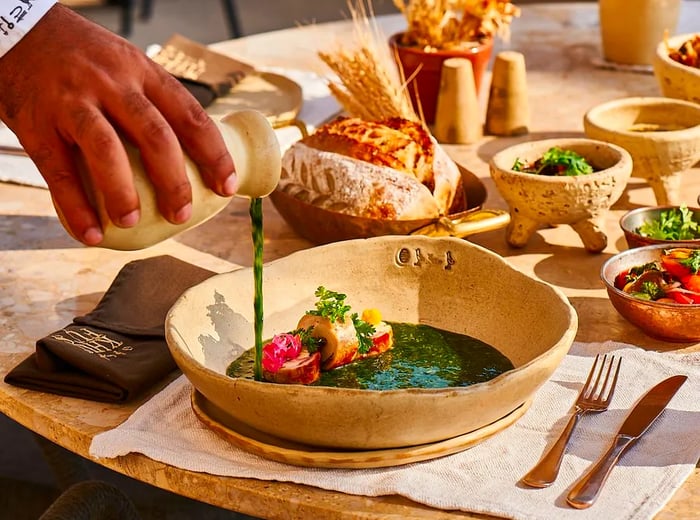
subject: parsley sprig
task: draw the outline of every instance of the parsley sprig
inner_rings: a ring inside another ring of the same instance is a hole
[[[636,232],[646,237],[658,240],[692,240],[700,237],[700,229],[698,223],[694,218],[694,213],[683,204],[678,208],[673,208],[661,211],[658,219],[645,221],[642,225],[637,228]]]
[[[686,267],[690,270],[692,274],[697,274],[700,270],[700,250],[694,249],[688,257],[683,259],[678,259],[678,262]]]
[[[333,322],[345,323],[346,316],[350,313],[351,307],[345,302],[347,295],[329,290],[322,286],[319,286],[314,293],[318,300],[315,305],[316,309],[308,311],[308,314],[324,317]],[[369,351],[372,346],[372,336],[376,331],[374,326],[362,320],[357,313],[353,313],[349,316],[355,328],[359,344],[358,349],[360,353],[365,353]]]
[[[533,163],[528,165],[524,163],[517,157],[512,167],[513,171],[543,175],[558,176],[575,176],[593,173],[594,169],[587,161],[584,157],[570,150],[564,150],[558,147],[552,147]]]

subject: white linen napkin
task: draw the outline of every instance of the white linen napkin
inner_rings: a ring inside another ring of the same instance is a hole
[[[0,182],[7,182],[43,188],[47,188],[47,185],[34,163],[26,156],[12,155],[4,153],[0,153]],[[7,126],[0,122],[0,146],[15,147],[22,149],[19,141],[16,136]]]
[[[630,345],[608,342],[601,344],[575,343],[552,377],[537,393],[529,410],[512,426],[472,448],[460,453],[429,461],[380,469],[325,469],[303,468],[267,460],[234,447],[201,424],[190,408],[191,383],[182,376],[142,406],[123,424],[94,438],[90,448],[90,456],[97,458],[111,458],[136,452],[176,467],[217,475],[294,482],[347,493],[371,496],[398,494],[423,504],[443,509],[456,509],[519,519],[650,519],[659,511],[694,469],[700,455],[700,353],[680,354],[648,352]],[[650,388],[662,380],[676,374],[687,374],[689,378],[670,403],[668,408],[640,441],[627,452],[612,472],[596,503],[588,510],[575,510],[566,505],[565,497],[572,484],[606,449],[634,403]],[[597,353],[613,352],[623,359],[618,387],[609,410],[601,414],[586,416],[580,421],[564,459],[558,480],[548,489],[533,489],[520,486],[517,482],[534,464],[559,433]]]

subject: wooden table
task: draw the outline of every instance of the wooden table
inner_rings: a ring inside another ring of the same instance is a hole
[[[146,251],[130,253],[82,247],[67,236],[55,217],[48,191],[3,183],[0,187],[0,345],[0,369],[4,374],[32,352],[35,340],[67,324],[75,316],[90,311],[123,264],[138,257],[168,254],[219,271],[229,270],[235,265],[251,265],[252,251],[246,201],[235,199],[225,211],[204,225]],[[593,105],[617,97],[660,94],[652,75],[604,70],[591,64],[599,55],[596,3],[534,4],[523,6],[523,16],[514,22],[511,41],[496,48],[522,51],[526,57],[532,117],[529,135],[515,139],[485,138],[476,145],[447,147],[451,155],[482,178],[489,192],[486,207],[506,208],[489,178],[487,161],[495,152],[515,142],[564,135],[582,135],[582,114]],[[670,344],[651,340],[620,317],[612,307],[599,280],[599,268],[610,255],[626,247],[616,221],[629,208],[654,203],[650,187],[635,178],[607,217],[608,248],[600,254],[585,253],[577,236],[568,226],[540,230],[524,249],[516,250],[506,247],[503,229],[471,237],[472,241],[500,253],[520,269],[562,288],[581,317],[577,340],[588,342],[614,340],[635,344],[644,349],[700,351],[700,344]],[[467,513],[438,511],[395,496],[372,498],[348,495],[292,484],[220,477],[180,470],[136,454],[101,462],[115,470],[162,488],[225,508],[268,518],[475,518]],[[141,403],[107,405],[27,391],[0,383],[0,411],[30,429],[86,458],[92,436],[121,424]],[[261,65],[325,71],[315,52],[350,34],[349,23],[342,22],[262,34],[214,45],[216,49]],[[280,219],[269,201],[265,201],[266,262],[309,246]],[[696,470],[657,518],[662,519],[696,518],[700,507],[700,468]],[[700,190],[700,169],[684,173],[684,202],[693,205]],[[700,20],[700,2],[685,2],[679,32],[692,32],[692,20]],[[386,34],[404,28],[401,16],[380,18]]]

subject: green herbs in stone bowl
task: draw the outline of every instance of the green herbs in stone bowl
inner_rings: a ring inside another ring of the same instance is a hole
[[[661,211],[658,218],[646,221],[636,229],[636,232],[643,236],[658,240],[675,240],[679,241],[688,240],[694,240],[700,238],[700,230],[698,222],[694,219],[694,213],[685,204],[677,208],[671,208]]]
[[[525,163],[518,158],[515,161],[512,168],[514,171],[551,176],[575,176],[589,174],[594,172],[593,167],[587,162],[585,158],[574,152],[556,147],[552,147],[543,154],[542,157],[529,164]]]

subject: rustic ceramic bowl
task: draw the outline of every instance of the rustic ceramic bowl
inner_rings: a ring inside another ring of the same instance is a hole
[[[658,97],[633,97],[614,100],[599,105],[589,110],[584,117],[584,129],[588,137],[616,144],[624,148],[631,154],[634,163],[633,176],[645,179],[653,189],[658,205],[678,205],[681,199],[680,192],[681,172],[693,166],[700,158],[700,105],[687,101]]]
[[[584,138],[563,138],[526,142],[506,148],[494,155],[490,162],[490,173],[499,191],[510,208],[511,220],[506,230],[506,241],[513,247],[523,247],[538,228],[561,224],[570,225],[579,235],[586,249],[592,252],[601,252],[607,246],[607,237],[601,229],[599,220],[623,192],[632,169],[632,161],[628,152],[616,145]],[[546,176],[514,171],[512,167],[517,159],[527,163],[536,161],[548,150],[554,146],[581,154],[597,171],[591,174],[576,176]]]
[[[387,321],[424,323],[479,338],[507,355],[516,368],[487,382],[461,388],[429,389],[419,388],[385,391],[277,384],[225,376],[225,371],[230,362],[254,344],[252,270],[248,268],[215,276],[185,292],[170,311],[166,321],[166,339],[175,361],[196,388],[212,404],[251,428],[289,441],[328,448],[373,449],[413,446],[453,438],[497,421],[526,402],[550,376],[569,349],[577,330],[577,315],[561,291],[524,274],[491,251],[456,238],[408,237],[391,236],[335,243],[301,251],[264,266],[264,337],[293,329],[304,312],[314,307],[314,290],[321,285],[347,294],[347,302],[355,309],[378,307]]]
[[[605,285],[611,302],[617,311],[627,320],[651,337],[664,341],[681,342],[695,342],[700,341],[700,305],[693,304],[689,305],[672,303],[655,302],[636,298],[614,287],[615,277],[620,273],[632,267],[659,260],[663,250],[670,246],[663,244],[655,244],[624,251],[612,257],[604,263],[601,269],[601,278]],[[683,243],[674,243],[674,247],[684,247],[699,248],[699,244]]]
[[[653,64],[653,70],[663,96],[700,103],[700,69],[688,66],[671,59],[669,55],[669,49],[677,50],[683,43],[693,38],[696,34],[681,34],[669,38],[667,42],[662,42],[658,44]]]
[[[659,219],[660,215],[663,211],[668,211],[674,209],[678,209],[678,206],[655,206],[653,207],[644,207],[631,210],[624,214],[621,218],[619,222],[629,248],[634,248],[654,244],[664,244],[669,247],[675,246],[678,242],[677,240],[667,240],[651,238],[642,234],[637,230],[646,222],[650,222]],[[687,208],[694,213],[694,220],[700,223],[700,208]],[[700,238],[686,241],[700,245]]]

